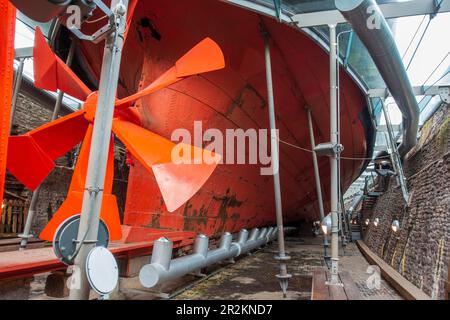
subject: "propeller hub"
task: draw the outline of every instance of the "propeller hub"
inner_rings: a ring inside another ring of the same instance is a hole
[[[83,107],[85,110],[85,117],[87,121],[93,122],[95,118],[96,109],[98,100],[98,92],[93,92],[95,93],[90,94],[85,102],[84,101]]]

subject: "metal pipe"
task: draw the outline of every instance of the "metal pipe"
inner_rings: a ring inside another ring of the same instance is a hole
[[[85,264],[87,256],[91,249],[95,247],[97,241],[100,211],[102,203],[105,176],[109,146],[110,147],[112,122],[120,68],[126,23],[126,13],[128,6],[128,0],[111,0],[111,10],[115,13],[116,25],[116,30],[107,36],[104,51],[100,81],[100,85],[91,146],[82,207],[80,224],[77,238],[78,244],[77,249],[78,253],[75,259],[74,277],[78,278],[80,286],[76,288],[71,289],[69,299],[74,300],[89,299],[90,287],[86,275]]]
[[[64,96],[64,92],[63,92],[59,90],[57,99],[53,112],[52,117],[52,121],[57,119],[59,115],[62,103]],[[72,39],[68,55],[66,60],[66,64],[70,67],[73,61],[76,45],[76,40]]]
[[[313,127],[312,120],[311,112],[309,108],[306,108],[306,110],[308,121],[309,130],[311,147],[313,151],[312,150],[312,154],[314,173],[316,186],[316,190],[318,201],[320,217],[321,220],[323,220],[325,216],[324,213],[323,200],[321,186],[319,170],[317,156],[316,152],[314,150],[315,146],[315,140]]]
[[[284,296],[286,296],[288,285],[288,281],[291,276],[287,272],[286,260],[290,260],[290,257],[286,255],[284,238],[283,217],[279,170],[279,142],[277,134],[275,112],[272,75],[270,49],[269,36],[267,32],[264,32],[265,56],[266,77],[268,98],[269,116],[271,136],[271,155],[274,168],[273,172],[276,216],[277,226],[279,231],[278,234],[278,239],[279,253],[276,258],[279,262],[280,273],[276,276],[279,280],[280,286],[283,292]]]
[[[341,235],[341,244],[345,253],[345,247],[347,243],[346,228],[346,221],[344,217],[345,211],[344,203],[343,198],[341,176],[342,176],[341,157],[339,152],[337,156],[338,170],[338,206],[339,228]],[[336,38],[336,49],[337,55],[336,64],[337,100],[337,133],[338,144],[341,145],[340,133],[341,131],[341,110],[340,73],[339,62],[340,46],[339,41],[341,36],[348,33],[353,34],[352,30],[346,30],[339,33]]]
[[[318,202],[320,217],[320,221],[324,221],[323,220],[325,216],[324,212],[323,199],[321,187],[321,183],[318,164],[317,155],[314,149],[316,147],[313,127],[311,111],[309,108],[306,108],[310,138],[310,142],[312,150],[312,154],[314,174],[316,187],[316,191]],[[327,253],[327,249],[329,245],[328,238],[327,234],[324,234],[324,239],[323,243],[324,251],[324,259],[328,259],[329,257]]]
[[[330,212],[332,221],[331,234],[331,257],[330,284],[339,284],[338,268],[339,256],[338,248],[339,240],[339,232],[338,201],[339,192],[338,179],[338,156],[339,150],[330,157],[330,204],[331,208]],[[337,146],[339,141],[337,123],[337,63],[338,59],[337,52],[337,46],[336,25],[329,25],[330,37],[330,141],[333,146]]]
[[[40,189],[41,186],[38,186],[33,193],[25,224],[23,233],[18,236],[22,239],[21,241],[19,250],[24,250],[26,247],[29,240],[32,236],[30,232],[33,220],[36,212]],[[50,121],[54,121],[58,118],[64,96],[64,92],[58,90],[58,96],[54,108],[52,116]],[[70,67],[73,61],[74,54],[76,46],[75,45],[75,40],[72,40],[69,51],[66,61],[66,65]]]
[[[251,230],[249,238],[249,241],[254,240],[258,237],[259,231],[259,229],[257,228],[255,228]]]
[[[25,58],[21,58],[20,60],[19,58],[19,64],[17,69],[15,78],[14,82],[13,93],[11,103],[10,124],[10,132],[12,128],[15,111],[18,97],[20,90],[23,77],[23,73],[25,61]]]
[[[171,260],[173,245],[171,241],[165,238],[161,238],[155,241],[150,264],[148,264],[141,268],[139,278],[142,285],[147,288],[151,288],[166,281],[172,280],[222,261],[228,260],[249,252],[262,246],[273,240],[276,236],[276,228],[265,228],[260,231],[254,228],[251,233],[253,237],[247,238],[248,233],[246,229],[241,230],[238,238],[238,242],[232,242],[232,235],[227,232],[222,235],[219,246],[215,249],[208,251],[208,238],[204,235],[198,235],[194,244],[194,249],[192,254]]]
[[[399,152],[402,157],[417,144],[417,135],[419,118],[420,114],[418,105],[412,89],[411,84],[403,64],[401,56],[396,45],[390,28],[377,4],[374,0],[335,0],[335,5],[345,18],[351,25],[371,55],[382,77],[403,115],[403,141],[399,148]]]
[[[32,195],[32,197],[28,211],[25,224],[23,233],[18,235],[21,239],[19,250],[20,251],[24,250],[26,247],[29,239],[32,238],[32,234],[30,234],[30,232],[37,205],[39,192],[40,192],[40,186],[38,186],[34,191]]]
[[[72,0],[35,0],[31,1],[27,0],[10,0],[16,8],[22,12],[27,16],[36,21],[43,23],[47,22],[54,18],[55,18],[64,13],[67,7],[71,4]]]

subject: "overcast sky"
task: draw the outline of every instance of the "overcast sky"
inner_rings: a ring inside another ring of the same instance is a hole
[[[444,13],[436,16],[431,22],[427,32],[417,52],[408,72],[411,82],[413,86],[419,86],[424,85],[424,81],[429,77],[431,73],[438,65],[444,57],[447,57],[431,78],[425,83],[425,87],[431,85],[443,75],[450,65],[450,41],[448,41],[450,29],[450,13]],[[419,25],[423,21],[423,16],[397,18],[396,41],[401,55],[404,54]],[[407,66],[425,28],[429,19],[428,16],[423,23],[416,38],[404,59],[405,66]],[[397,108],[390,108],[392,122],[397,123],[401,123],[401,115]]]

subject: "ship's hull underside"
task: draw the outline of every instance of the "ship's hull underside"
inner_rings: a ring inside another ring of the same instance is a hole
[[[225,55],[226,69],[190,78],[145,98],[137,104],[145,127],[169,139],[174,129],[185,128],[193,133],[194,121],[202,121],[203,130],[216,128],[223,132],[227,129],[267,129],[269,125],[264,57],[264,43],[261,31],[262,24],[270,35],[275,103],[280,140],[311,150],[305,107],[311,108],[317,143],[329,141],[329,55],[306,35],[274,20],[218,1],[204,0],[140,1],[137,5],[124,51],[121,73],[119,95],[133,93],[138,87],[147,85],[169,68],[181,56],[204,37],[210,37],[218,43]],[[273,225],[275,221],[273,177],[260,175],[260,165],[220,164],[205,184],[190,201],[172,214],[167,211],[152,174],[135,161],[130,171],[124,225],[201,232],[213,234],[266,225]],[[319,218],[311,153],[280,143],[280,173],[283,210],[285,221],[314,220]],[[341,142],[345,148],[342,156],[357,158],[367,157],[370,132],[366,99],[354,81],[342,70],[341,75]],[[84,44],[79,48],[86,69],[97,79],[100,72],[102,47]],[[364,161],[342,160],[342,184],[345,190],[361,171]],[[319,166],[326,211],[329,207],[329,158],[319,158]],[[151,28],[162,36],[159,41],[151,33]],[[145,27],[150,20],[152,28]]]

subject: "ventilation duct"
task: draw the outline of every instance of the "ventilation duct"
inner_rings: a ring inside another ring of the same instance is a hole
[[[378,69],[390,92],[394,98],[403,116],[403,141],[399,148],[399,152],[402,157],[416,145],[419,117],[420,114],[417,102],[399,52],[390,28],[379,7],[374,0],[335,0],[335,4],[337,8],[351,25],[372,57]]]
[[[25,15],[34,20],[38,22],[44,23],[56,18],[65,14],[67,9],[71,5],[75,5],[79,7],[81,15],[81,20],[84,20],[88,18],[96,7],[92,0],[32,0],[34,1],[26,0],[10,0],[11,3],[20,11]]]

